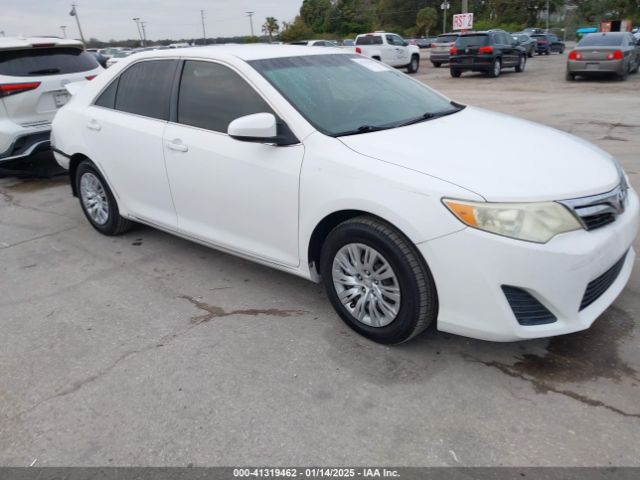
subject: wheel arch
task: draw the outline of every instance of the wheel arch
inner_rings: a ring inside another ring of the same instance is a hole
[[[318,222],[312,232],[307,245],[307,261],[311,273],[312,279],[318,280],[321,274],[319,263],[320,255],[323,245],[328,235],[336,226],[345,221],[360,216],[368,216],[379,220],[389,225],[406,237],[411,241],[410,236],[400,228],[392,222],[374,213],[359,209],[344,209],[335,211],[327,215]]]

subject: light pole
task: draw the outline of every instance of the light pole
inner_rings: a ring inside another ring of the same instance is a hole
[[[66,31],[66,27],[65,25],[61,25],[60,27],[62,31],[63,35],[63,38],[67,38]]]
[[[142,41],[143,47],[146,46],[146,32],[145,28],[146,22],[142,21],[140,23],[142,31]]]
[[[252,37],[256,35],[254,35],[254,30],[253,26],[252,17],[253,16],[255,12],[251,11],[252,12],[245,12],[248,16],[250,20],[251,34]]]
[[[546,5],[546,30],[548,33],[549,29],[550,11],[550,9],[549,0],[547,0]]]
[[[443,34],[446,33],[446,23],[447,11],[450,7],[450,2],[449,4],[448,0],[444,0],[440,7],[443,11]]]
[[[206,45],[206,38],[205,25],[205,21],[204,10],[202,10],[200,11],[201,15],[202,28],[203,40],[203,45]]]
[[[74,2],[72,5],[72,9],[69,14],[74,17],[75,17],[80,36],[83,44],[85,44],[86,43],[82,32],[80,24],[79,17],[77,13],[77,6]]]
[[[136,17],[132,19],[136,24],[137,29],[141,42],[141,46],[144,47],[144,43],[142,33],[140,27],[140,18],[138,17]]]

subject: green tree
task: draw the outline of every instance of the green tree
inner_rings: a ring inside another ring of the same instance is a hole
[[[266,34],[269,38],[270,44],[273,40],[273,34],[278,32],[280,29],[277,19],[273,17],[267,17],[262,27],[262,32]]]
[[[320,33],[324,32],[324,29],[328,14],[332,11],[332,4],[331,0],[303,0],[303,1],[300,11],[300,16],[302,20],[313,32]]]
[[[420,35],[428,35],[431,29],[437,24],[439,17],[438,13],[436,9],[432,7],[425,7],[418,11],[416,20],[417,34]]]
[[[292,23],[285,24],[285,27],[281,34],[281,37],[284,42],[289,42],[299,40],[308,39],[312,37],[314,32],[311,29],[304,21],[299,14]]]

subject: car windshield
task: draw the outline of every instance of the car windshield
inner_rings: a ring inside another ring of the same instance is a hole
[[[391,128],[455,112],[461,109],[439,94],[395,69],[358,55],[342,54],[328,54],[267,59],[250,61],[250,65],[262,75],[316,128],[327,135],[338,136]]]
[[[484,46],[488,44],[488,35],[465,35],[458,38],[456,42],[456,48],[463,48],[480,46]]]
[[[586,36],[578,43],[577,47],[592,46],[621,46],[623,35],[607,35],[599,33],[595,34],[590,34]]]

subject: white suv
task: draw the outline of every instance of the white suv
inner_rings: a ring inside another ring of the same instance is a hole
[[[37,151],[48,149],[51,124],[56,111],[70,99],[64,85],[72,82],[91,79],[103,70],[96,60],[94,56],[84,51],[82,43],[74,40],[38,37],[30,38],[0,38],[0,164],[9,161],[24,158]]]

